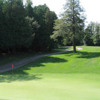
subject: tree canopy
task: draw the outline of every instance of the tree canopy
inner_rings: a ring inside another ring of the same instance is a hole
[[[85,19],[83,15],[83,10],[80,5],[79,0],[67,0],[67,2],[64,8],[65,8],[65,10],[63,14],[62,15],[61,19],[58,19],[55,23],[54,29],[55,29],[54,33],[51,37],[51,38],[55,38],[54,39],[60,36],[63,37],[64,42],[71,42],[73,46],[74,52],[76,52],[76,45],[77,41],[81,41],[80,40],[83,36],[84,32],[83,34],[84,26],[84,19]]]
[[[31,0],[26,0],[26,4],[24,6],[23,1],[24,0],[0,0],[0,53],[2,52],[11,53],[9,54],[26,51],[27,52],[31,52],[29,51],[36,52],[49,51],[58,46],[59,45],[72,45],[74,53],[76,53],[76,46],[85,44],[86,45],[100,45],[100,23],[98,23],[92,22],[87,25],[87,27],[83,27],[85,26],[84,20],[85,22],[84,11],[80,4],[79,0],[67,0],[65,5],[64,8],[64,13],[62,13],[60,18],[57,18],[57,16],[55,12],[50,10],[48,6],[46,4],[42,5],[34,6]]]
[[[29,51],[27,50],[36,51],[44,51],[52,49],[54,44],[52,44],[52,40],[53,41],[50,37],[53,31],[53,28],[54,20],[57,19],[55,12],[50,11],[50,9],[46,6],[48,5],[41,5],[33,7],[32,2],[31,0],[27,0],[26,4],[24,5],[22,0],[0,0],[0,52],[14,53],[22,51]]]

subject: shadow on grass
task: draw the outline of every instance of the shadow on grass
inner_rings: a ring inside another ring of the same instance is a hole
[[[87,58],[88,59],[100,57],[100,52],[84,52],[78,51],[78,55],[80,55],[76,58]]]
[[[43,74],[40,74],[34,73],[34,71],[30,73],[29,71],[31,71],[31,68],[34,67],[46,67],[44,63],[63,63],[68,61],[63,58],[60,58],[48,56],[48,57],[41,58],[25,66],[19,68],[13,71],[13,72],[11,71],[3,73],[0,74],[0,82],[7,82],[9,83],[15,81],[26,81],[35,80],[39,80],[43,78],[42,75]],[[64,54],[68,57],[72,57],[74,55],[75,59],[79,58],[83,58],[88,59],[100,57],[100,53],[98,52],[93,52],[79,51],[75,54],[72,52],[74,51],[71,51],[63,53]],[[94,71],[91,70],[91,72],[88,68],[88,70],[83,68],[83,71],[79,69],[80,70],[76,69],[78,70],[70,70],[64,72],[66,73],[100,73],[97,69],[92,70]],[[30,70],[27,72],[25,71]],[[61,55],[60,53],[59,55]]]
[[[90,60],[94,61],[92,60],[97,60],[95,59],[99,57],[100,60],[100,52],[98,52],[94,51],[96,52],[91,51],[93,52],[86,51],[88,52],[84,51],[77,51],[77,53],[73,53],[72,51],[71,52],[67,52],[62,54],[66,54],[67,58],[68,56],[71,57],[73,56],[73,59],[82,59],[81,61],[82,63],[83,60],[84,58],[85,60],[83,61],[86,61],[86,62],[85,64],[84,62],[82,66],[80,62],[80,65],[78,61],[77,63],[78,60],[75,60],[77,61],[71,64],[75,64],[76,62],[76,65],[74,67],[70,68],[66,71],[65,71],[68,75],[69,73],[72,74],[85,74],[83,73],[88,74],[94,74],[92,73],[96,74],[100,74],[100,70],[99,61],[96,66],[96,62],[95,64],[90,62],[92,61]],[[88,61],[89,61],[90,65],[89,65],[87,61]],[[88,66],[86,66],[87,63]],[[78,63],[78,67],[77,65]]]
[[[26,72],[26,70],[31,70],[32,66],[34,67],[46,67],[43,63],[57,63],[66,62],[66,60],[61,58],[53,57],[48,56],[48,57],[41,58],[36,61],[34,61],[34,66],[33,65],[33,63],[31,63],[25,66],[19,68],[12,71],[9,71],[4,73],[0,73],[0,82],[8,82],[9,83],[15,81],[22,81],[37,80],[42,79],[42,74],[38,74],[32,73],[30,75],[30,72]]]
[[[70,52],[66,52],[62,54],[66,54],[67,58],[68,56],[71,57],[72,55],[76,55],[76,58],[87,58],[88,59],[100,57],[100,52],[89,52],[81,51],[77,51],[77,53],[73,53],[73,51],[68,51]]]

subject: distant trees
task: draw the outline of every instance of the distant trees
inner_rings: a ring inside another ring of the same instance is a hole
[[[84,24],[84,20],[83,13],[82,15],[83,10],[80,6],[79,0],[67,0],[67,4],[65,6],[65,11],[62,15],[62,18],[56,21],[55,24],[54,29],[55,29],[54,33],[51,37],[51,38],[55,38],[54,39],[60,36],[62,36],[64,41],[64,42],[68,42],[68,41],[72,43],[73,47],[74,53],[76,53],[76,45],[77,41],[79,41],[83,38],[84,34],[83,36]]]
[[[91,45],[89,46],[94,45],[93,40],[92,38],[94,37],[92,37],[94,33],[93,32],[93,28],[94,24],[92,23],[90,23],[85,30],[84,34],[84,38],[83,42],[84,40],[84,45]]]
[[[32,3],[31,0],[27,0],[26,4],[24,7],[22,0],[0,0],[0,52],[14,53],[22,51],[34,50],[37,51],[43,51],[48,50],[53,48],[52,46],[51,48],[52,39],[50,39],[50,35],[52,34],[54,21],[57,17],[55,13],[49,10],[49,9],[46,5],[42,5],[34,7],[32,7]]]
[[[85,30],[84,39],[85,46],[86,45],[94,45],[99,46],[100,44],[100,23],[96,23],[92,22],[91,23],[90,22]]]

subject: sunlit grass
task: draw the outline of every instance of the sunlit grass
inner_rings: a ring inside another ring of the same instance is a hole
[[[43,58],[37,60],[12,72],[12,71],[4,73],[0,75],[0,99],[9,100],[100,100],[100,54],[100,47],[88,47],[82,46],[83,50],[78,51],[75,55],[72,51],[61,54],[53,55]]]

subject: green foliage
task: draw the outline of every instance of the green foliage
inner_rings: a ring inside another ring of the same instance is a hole
[[[60,20],[56,21],[54,28],[55,29],[54,34],[54,35],[50,37],[55,38],[59,36],[62,36],[66,42],[70,41],[70,44],[71,42],[74,48],[74,52],[76,52],[76,45],[77,41],[82,41],[83,36],[84,24],[84,19],[85,19],[83,15],[83,10],[80,5],[79,2],[79,0],[68,0],[66,5],[65,6],[65,11],[62,15],[62,18]]]
[[[35,35],[37,31],[40,26],[37,21],[36,22],[32,16],[32,18],[28,16],[25,18],[31,28],[32,32],[32,36],[34,36]]]
[[[93,32],[94,24],[91,22],[87,27],[85,30],[84,39],[84,44],[87,45],[93,45],[93,38],[92,40]]]
[[[49,8],[45,5],[41,5],[34,7],[34,12],[35,16],[34,17],[37,22],[38,20],[38,22],[40,26],[40,27],[36,35],[35,36],[35,41],[34,39],[33,44],[34,46],[36,51],[44,51],[51,50],[53,48],[54,44],[52,39],[50,39],[50,35],[52,34],[53,30],[53,28],[54,20],[58,18],[57,17],[55,13],[49,10]]]
[[[45,5],[41,5],[33,8],[31,0],[27,0],[25,7],[22,0],[0,0],[0,52],[15,53],[15,52],[24,51],[33,51],[33,49],[36,51],[45,51],[50,50],[52,49],[54,45],[54,41],[50,38],[51,33],[52,35],[54,20],[57,18],[55,13],[49,10],[49,8]]]
[[[95,28],[94,32],[96,33],[94,33],[92,39],[93,37],[93,41],[94,45],[100,45],[100,24],[98,23],[96,23],[94,28]]]
[[[3,46],[3,42],[4,42],[2,38],[3,35],[4,37],[4,30],[5,32],[4,26],[5,22],[3,21],[5,20],[4,15],[2,11],[3,4],[4,4],[3,0],[0,0],[0,50],[1,50]]]
[[[51,38],[55,40],[54,41],[58,42],[56,43],[63,45],[61,44],[67,45],[65,44],[70,44],[72,42],[68,40],[70,40],[70,36],[69,38],[68,34],[66,34],[67,29],[66,24],[65,24],[63,19],[58,19],[56,20],[55,21],[53,34],[52,36],[51,34]]]
[[[31,17],[35,16],[34,15],[32,4],[32,1],[31,0],[27,0],[25,7],[26,13],[27,16]]]
[[[14,1],[9,0],[5,2],[3,6],[3,13],[5,16],[5,31],[4,35],[2,35],[3,42],[2,46],[3,45],[5,50],[12,49],[15,53],[17,49],[22,49],[20,48],[26,47],[26,48],[30,46],[31,45],[32,37],[31,38],[32,34],[31,29],[26,20],[25,19],[25,10],[23,5],[22,0],[12,0]]]
[[[91,22],[87,27],[85,30],[84,41],[85,44],[88,45],[100,45],[100,24],[98,23]]]

